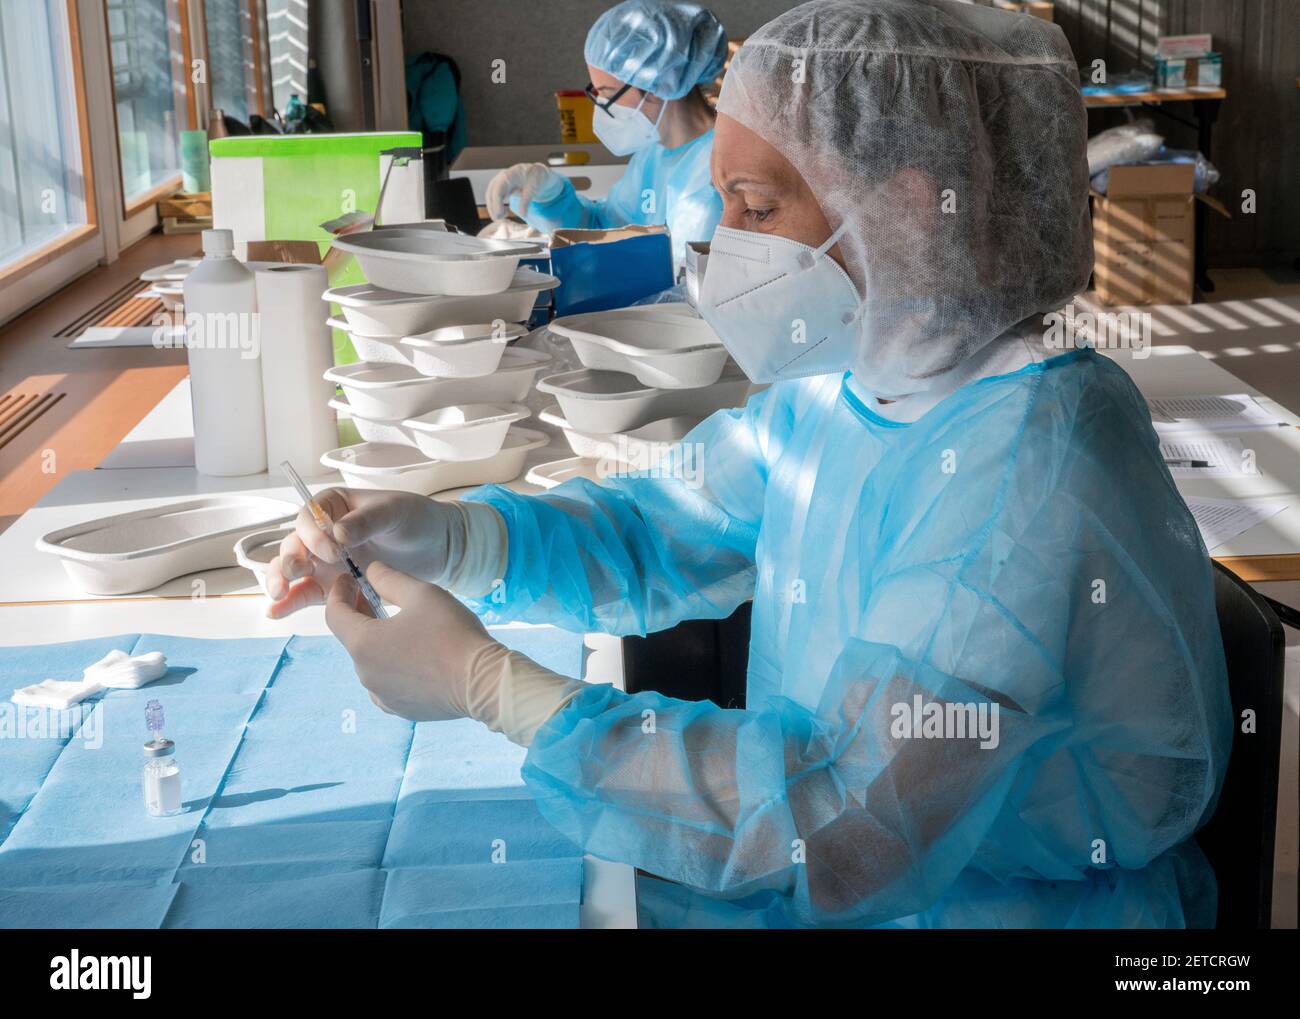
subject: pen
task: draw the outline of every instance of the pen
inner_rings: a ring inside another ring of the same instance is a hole
[[[320,529],[339,551],[340,557],[377,619],[385,620],[389,618],[381,599],[355,562],[346,546],[334,539],[329,520],[299,475],[287,460],[279,465],[292,483]]]

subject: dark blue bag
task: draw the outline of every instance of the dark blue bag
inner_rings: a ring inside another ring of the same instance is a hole
[[[422,132],[423,148],[435,150],[426,154],[426,179],[441,179],[466,144],[467,136],[464,107],[460,94],[460,73],[455,61],[446,55],[426,52],[408,57],[405,62],[405,73],[409,129]]]
[[[555,314],[560,316],[625,307],[639,299],[669,288],[674,283],[670,237],[665,231],[600,242],[582,241],[551,248],[551,272],[562,281],[554,292]]]

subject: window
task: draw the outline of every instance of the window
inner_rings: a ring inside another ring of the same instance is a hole
[[[78,93],[67,0],[28,0],[22,3],[0,3],[0,267],[12,264],[91,221],[78,106]]]
[[[184,26],[184,11],[179,0],[107,0],[107,17],[124,200],[128,207],[178,176],[180,167],[179,132],[191,126],[187,67],[188,35]]]
[[[253,10],[247,0],[204,0],[203,10],[213,107],[247,124],[252,113],[265,114],[261,108],[259,78],[261,63],[259,36]]]
[[[309,9],[307,0],[266,0],[266,18],[269,48],[273,106],[283,114],[288,106],[289,96],[298,94],[303,102],[307,102],[308,36]]]

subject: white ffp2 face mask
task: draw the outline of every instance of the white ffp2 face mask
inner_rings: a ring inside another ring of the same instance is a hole
[[[847,221],[816,249],[788,238],[719,227],[713,236],[697,309],[748,377],[756,384],[849,370],[857,347],[860,299],[855,286],[842,267],[826,254],[847,228]]]
[[[630,155],[659,141],[658,121],[662,118],[667,102],[662,103],[656,121],[652,122],[645,116],[641,108],[650,94],[646,93],[635,107],[614,104],[608,107],[598,108],[593,112],[592,125],[594,132],[602,144],[614,155]]]

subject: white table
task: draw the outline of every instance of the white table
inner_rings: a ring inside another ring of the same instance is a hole
[[[1300,426],[1299,416],[1255,390],[1219,365],[1186,346],[1156,346],[1142,359],[1127,351],[1106,352],[1126,369],[1145,397],[1247,393],[1286,426],[1234,431],[1223,434],[1240,440],[1246,448],[1255,450],[1259,474],[1175,480],[1183,496],[1197,496],[1249,502],[1287,502],[1287,508],[1213,550],[1213,556],[1245,581],[1300,580]]]
[[[123,439],[98,465],[101,469],[156,467],[194,467],[194,444],[190,385],[188,377],[177,384]]]
[[[193,469],[193,443],[188,380],[184,380],[136,427],[98,469],[71,473],[0,536],[0,646],[52,643],[125,633],[150,632],[207,639],[328,634],[322,606],[306,609],[285,620],[273,621],[265,617],[266,602],[250,573],[239,566],[180,578],[139,596],[91,597],[73,586],[55,557],[36,551],[34,541],[48,532],[85,520],[211,493],[253,493],[297,504],[297,496],[279,477],[265,474],[239,478],[216,478],[200,475]],[[587,928],[636,927],[635,874],[632,867],[585,856],[581,924]],[[585,637],[584,677],[590,682],[623,685],[621,642],[616,637],[592,633]],[[535,452],[527,466],[568,453],[554,444]],[[307,480],[313,489],[338,482],[337,474]],[[520,480],[509,486],[528,493],[538,489]],[[202,578],[198,598],[194,581]]]
[[[598,143],[559,143],[551,145],[529,145],[468,147],[459,154],[449,171],[450,178],[465,178],[470,181],[476,203],[486,205],[486,190],[492,179],[502,170],[519,163],[543,163],[560,175],[573,179],[575,188],[586,198],[602,199],[627,170],[628,158],[614,156]],[[568,163],[555,161],[569,153],[574,159],[587,161]]]
[[[1230,433],[1257,451],[1261,475],[1253,476],[1180,480],[1176,483],[1183,494],[1245,500],[1287,501],[1288,508],[1216,549],[1212,555],[1244,580],[1254,583],[1262,592],[1294,604],[1300,585],[1264,582],[1300,580],[1300,433],[1300,417],[1259,392],[1189,346],[1153,346],[1150,356],[1140,360],[1128,353],[1112,354],[1128,371],[1142,393],[1148,397],[1246,393],[1291,427]],[[1297,822],[1296,818],[1297,716],[1300,711],[1300,650],[1294,630],[1286,630],[1284,715],[1275,866],[1274,925],[1294,927],[1296,923],[1296,893]]]
[[[94,600],[73,585],[52,557],[35,549],[35,541],[50,532],[95,518],[129,512],[200,495],[217,493],[258,495],[298,505],[298,497],[278,473],[219,479],[198,474],[193,465],[193,430],[189,378],[181,380],[101,462],[97,470],[72,472],[0,535],[0,561],[7,565],[0,573],[0,604]],[[139,597],[146,598],[191,597],[196,579],[201,581],[205,597],[259,594],[256,582],[245,569],[234,567],[181,577]],[[572,456],[572,451],[553,427],[531,418],[526,424],[551,436],[550,444],[529,452],[525,460],[525,473],[539,464]],[[341,482],[337,472],[305,479],[314,490]],[[541,489],[520,478],[505,486],[525,495]],[[467,489],[454,489],[438,493],[435,498],[452,500]]]

